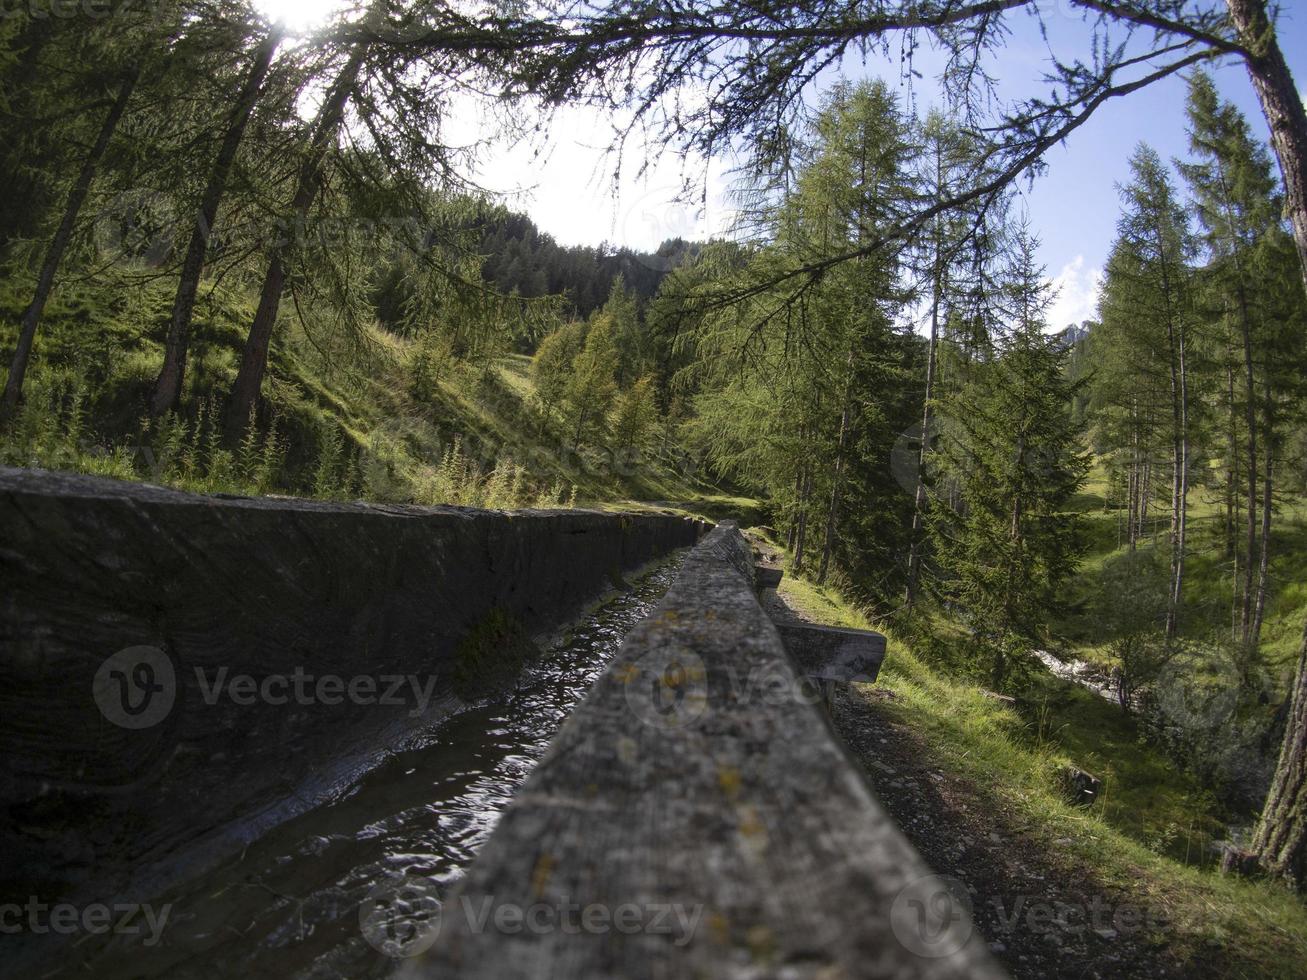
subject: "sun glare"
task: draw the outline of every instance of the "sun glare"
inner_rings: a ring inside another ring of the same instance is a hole
[[[255,7],[273,23],[280,23],[290,30],[295,31],[309,29],[323,23],[335,14],[349,7],[348,0],[254,0]]]

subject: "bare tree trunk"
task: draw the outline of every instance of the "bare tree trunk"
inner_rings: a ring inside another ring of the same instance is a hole
[[[284,244],[275,246],[262,289],[259,304],[247,338],[241,364],[233,386],[226,425],[227,437],[233,444],[239,441],[256,405],[267,363],[269,345],[278,314],[286,277]],[[344,115],[344,110],[359,74],[367,47],[359,44],[327,94],[310,138],[308,150],[300,168],[290,210],[291,216],[289,234],[293,236],[303,229],[319,188],[322,164],[330,143],[334,140]]]
[[[1232,598],[1230,611],[1231,642],[1243,642],[1243,629],[1241,625],[1241,574],[1238,529],[1241,518],[1239,495],[1242,478],[1239,465],[1238,413],[1235,396],[1234,368],[1232,362],[1227,362],[1227,385],[1226,390],[1228,417],[1227,446],[1226,511],[1226,558],[1231,561]],[[1247,559],[1251,563],[1251,551]]]
[[[1178,607],[1183,571],[1182,563],[1183,507],[1185,492],[1185,427],[1180,363],[1182,359],[1176,339],[1175,325],[1168,314],[1168,331],[1172,412],[1172,469],[1170,547],[1170,577],[1165,629],[1167,639],[1174,638],[1178,620]]]
[[[1179,334],[1180,349],[1181,421],[1181,461],[1179,515],[1179,531],[1177,549],[1177,563],[1174,586],[1175,592],[1172,607],[1177,621],[1172,623],[1171,636],[1176,627],[1183,594],[1183,584],[1187,545],[1187,501],[1189,489],[1190,448],[1188,420],[1188,384],[1186,338],[1183,324],[1181,324]]]
[[[794,568],[795,573],[802,573],[804,569],[804,564],[807,524],[807,506],[811,491],[812,478],[811,467],[805,463],[802,473],[802,490],[800,496],[798,522],[795,551]]]
[[[847,363],[847,375],[835,462],[833,470],[831,494],[825,529],[822,552],[817,578],[818,584],[825,584],[834,539],[839,506],[845,460],[845,453],[850,419],[854,356],[854,351],[850,350]]]
[[[1236,257],[1237,293],[1244,366],[1245,416],[1247,450],[1249,462],[1247,481],[1246,513],[1246,554],[1240,622],[1241,639],[1244,644],[1249,643],[1254,560],[1257,532],[1257,508],[1258,458],[1255,398],[1255,378],[1252,345],[1252,328],[1241,264]]]
[[[1285,200],[1299,257],[1305,291],[1307,287],[1307,114],[1268,17],[1264,0],[1225,0],[1240,41],[1251,52],[1245,63],[1268,123],[1286,191]],[[1286,876],[1301,889],[1307,888],[1307,634],[1293,684],[1292,705],[1283,747],[1253,847],[1260,864],[1274,874]]]
[[[787,549],[792,551],[795,549],[803,492],[805,468],[801,465],[796,475],[795,488],[795,512],[791,520],[787,534]]]
[[[1127,475],[1127,488],[1125,541],[1130,551],[1135,551],[1134,529],[1136,517],[1138,478],[1137,452],[1132,444],[1131,455]],[[1132,433],[1132,443],[1135,438]]]
[[[1148,508],[1152,492],[1152,461],[1149,455],[1145,452],[1142,459],[1142,472],[1141,476],[1142,484],[1140,496],[1139,523],[1136,538],[1141,539],[1146,532],[1148,516]]]
[[[37,280],[34,295],[21,320],[17,345],[11,362],[0,408],[0,423],[4,423],[13,417],[18,405],[35,338],[43,312],[53,288],[57,272],[72,237],[75,226],[99,166],[128,105],[139,78],[139,69],[134,69],[125,79],[70,190],[61,221],[46,252]]]
[[[1279,163],[1285,187],[1285,209],[1290,218],[1306,290],[1307,286],[1307,113],[1279,44],[1276,33],[1268,18],[1265,0],[1225,0],[1241,44],[1251,53],[1245,60],[1248,72],[1271,132],[1271,141]]]
[[[934,390],[937,355],[941,285],[937,268],[933,290],[930,334],[921,431],[917,465],[917,473],[907,578],[906,607],[910,612],[915,601],[919,579],[926,498],[925,476],[926,458],[929,451],[930,426],[932,419],[931,406]]]
[[[161,415],[175,408],[182,392],[192,316],[211,233],[243,135],[259,96],[281,36],[275,29],[268,34],[256,50],[240,94],[230,116],[224,138],[212,168],[184,259],[165,344],[164,363],[155,385],[150,407],[154,415]]]
[[[1264,467],[1263,492],[1257,586],[1248,641],[1252,649],[1256,649],[1260,641],[1260,633],[1263,623],[1268,586],[1272,523],[1274,442],[1271,436],[1273,421],[1268,408]],[[1272,395],[1268,391],[1268,403]]]
[[[919,581],[922,556],[925,511],[927,503],[925,477],[927,456],[930,450],[929,442],[938,353],[939,319],[944,287],[943,236],[941,218],[937,217],[934,224],[934,247],[932,277],[931,328],[928,349],[927,371],[925,381],[920,442],[918,455],[913,520],[911,533],[905,604],[909,614],[915,602]],[[937,143],[935,147],[935,199],[938,204],[944,181],[941,146]]]
[[[1135,479],[1136,474],[1133,445],[1131,445],[1129,458],[1125,470],[1125,507],[1124,530],[1122,526],[1120,515],[1118,515],[1118,533],[1117,548],[1129,543],[1130,527],[1133,521],[1134,507]],[[1133,433],[1130,438],[1133,443]]]
[[[1275,875],[1285,877],[1300,890],[1307,889],[1307,634],[1305,632],[1290,697],[1291,704],[1286,732],[1277,766],[1253,843],[1253,850],[1263,868]]]

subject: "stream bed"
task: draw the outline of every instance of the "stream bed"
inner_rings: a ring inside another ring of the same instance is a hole
[[[492,702],[473,706],[412,739],[407,750],[393,754],[329,802],[272,830],[222,865],[150,902],[154,924],[142,916],[136,935],[82,935],[38,976],[213,978],[349,978],[394,976],[406,961],[393,955],[393,922],[378,931],[369,916],[408,882],[420,882],[431,894],[446,895],[491,832],[509,801],[540,759],[556,731],[614,655],[628,631],[653,609],[673,580],[685,556],[682,552],[576,623],[524,671],[514,692]]]

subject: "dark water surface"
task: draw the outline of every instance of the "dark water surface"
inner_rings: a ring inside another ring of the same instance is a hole
[[[683,555],[658,569],[578,623],[523,674],[516,691],[500,700],[470,709],[419,735],[411,749],[391,756],[332,801],[277,828],[248,847],[243,854],[152,902],[157,917],[166,903],[172,906],[155,942],[147,943],[152,931],[143,923],[140,936],[87,936],[41,975],[110,978],[344,978],[393,976],[405,962],[385,954],[384,934],[365,924],[380,901],[406,880],[427,883],[446,894],[493,829],[502,811],[543,754],[552,736],[617,650],[628,631],[654,608],[678,571]]]

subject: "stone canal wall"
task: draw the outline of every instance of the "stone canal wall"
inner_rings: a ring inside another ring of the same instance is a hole
[[[632,570],[697,541],[703,525],[678,517],[569,511],[500,513],[469,510],[199,496],[143,485],[35,471],[0,468],[0,881],[14,894],[148,894],[331,795],[384,752],[403,749],[406,737],[512,676],[535,636],[560,626]]]

